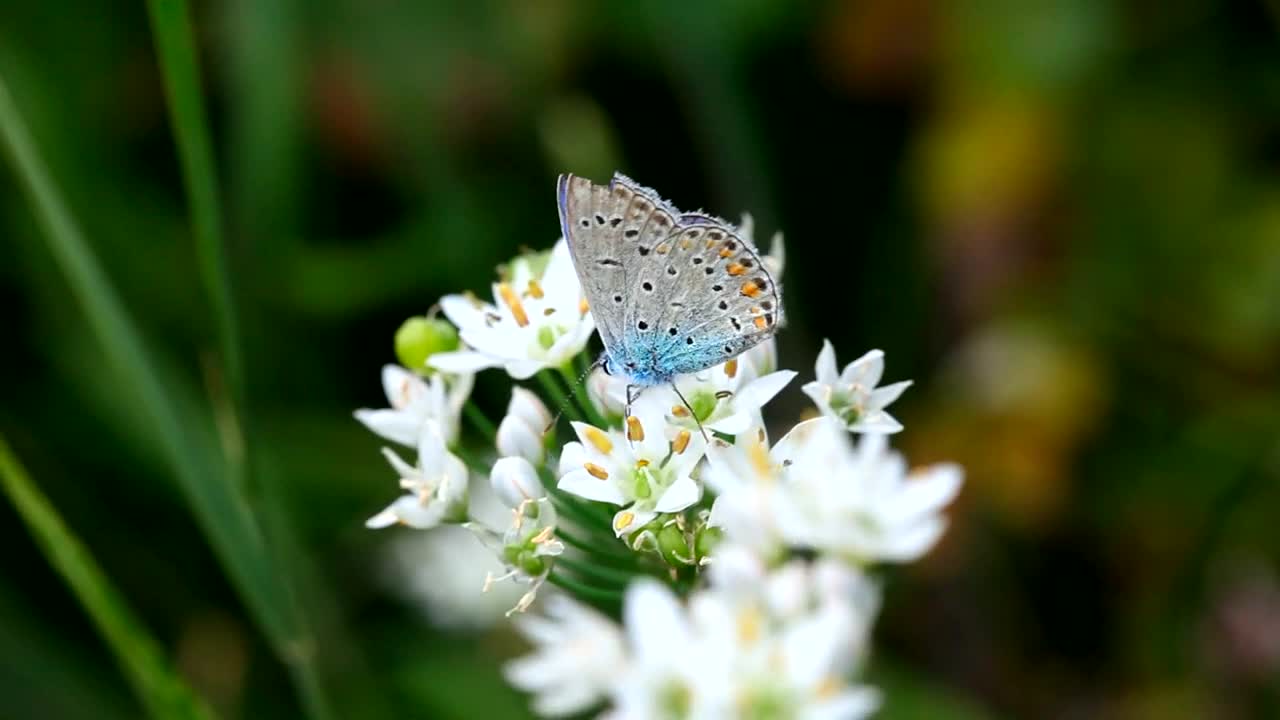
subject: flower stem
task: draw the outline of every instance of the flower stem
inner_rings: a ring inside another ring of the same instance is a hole
[[[496,429],[494,424],[479,408],[472,400],[468,399],[463,407],[463,411],[467,418],[485,437],[492,446],[496,441]]]
[[[554,374],[545,369],[538,372],[535,376],[545,392],[554,405],[572,420],[580,422],[584,420],[577,407],[571,403],[569,398],[559,384]]]
[[[614,590],[609,590],[586,585],[565,577],[564,575],[553,570],[547,577],[548,581],[555,585],[580,598],[594,600],[599,602],[616,603],[621,599],[621,592]]]
[[[620,590],[641,573],[637,572],[626,572],[604,566],[592,564],[589,558],[575,559],[565,555],[557,556],[557,564],[588,580],[598,582],[603,585],[616,587]]]
[[[563,525],[557,525],[555,533],[557,538],[561,539],[568,545],[603,562],[619,569],[632,570],[638,569],[637,557],[628,551],[624,550],[622,544],[615,542],[604,543],[586,538],[579,537],[575,532],[567,530]]]

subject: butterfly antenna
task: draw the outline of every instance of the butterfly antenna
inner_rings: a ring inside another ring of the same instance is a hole
[[[603,354],[589,366],[578,376],[576,381],[569,389],[568,394],[561,403],[553,419],[544,430],[544,435],[553,431],[561,417],[577,395],[578,389],[582,387],[586,378],[603,362],[604,355]]]
[[[704,427],[691,406],[681,393],[676,384],[672,381],[671,386],[697,425],[704,440],[709,442],[709,438]]]

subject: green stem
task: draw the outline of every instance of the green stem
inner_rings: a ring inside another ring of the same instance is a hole
[[[496,428],[494,424],[472,400],[468,399],[463,407],[463,411],[467,419],[476,429],[482,433],[490,445],[496,444]]]
[[[560,386],[556,376],[549,370],[545,369],[534,375],[551,402],[556,407],[557,411],[561,411],[572,420],[582,422],[584,418]]]
[[[608,603],[616,603],[621,600],[622,592],[594,587],[565,577],[564,575],[553,570],[548,576],[548,581],[557,586],[578,597]]]
[[[616,541],[602,542],[598,538],[594,541],[580,537],[573,531],[566,529],[563,525],[557,525],[555,533],[557,538],[561,539],[568,545],[603,562],[619,569],[628,570],[638,570],[640,566],[635,555],[626,550],[622,544]]]
[[[614,585],[623,588],[633,579],[642,574],[638,572],[625,572],[605,566],[592,564],[591,562],[573,558],[566,555],[557,556],[557,564],[569,570],[586,579],[596,581],[608,585]]]

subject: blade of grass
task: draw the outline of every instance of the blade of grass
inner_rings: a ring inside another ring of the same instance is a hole
[[[51,504],[32,482],[4,439],[0,435],[0,483],[52,567],[59,573],[75,595],[106,642],[138,699],[152,717],[162,720],[187,718],[212,720],[215,716],[197,695],[191,691],[166,661],[160,647],[133,613],[84,547],[65,524]]]
[[[290,531],[277,488],[263,482],[265,474],[252,455],[253,413],[249,404],[245,360],[241,346],[235,289],[228,269],[230,252],[222,229],[222,210],[201,87],[197,53],[187,0],[148,0],[148,8],[158,62],[163,76],[170,117],[190,210],[204,285],[214,307],[229,397],[211,396],[217,416],[230,419],[221,426],[230,426],[224,446],[233,480],[257,501],[258,517],[275,567],[282,572],[281,582],[288,625],[314,648],[312,618],[298,601],[298,591],[304,577],[314,584],[315,576],[306,572],[298,543]],[[310,657],[293,668],[298,687],[313,717],[330,714]],[[324,591],[311,587],[312,594]]]
[[[183,0],[149,0],[147,4],[158,58],[163,77],[171,122],[190,210],[202,279],[214,309],[228,385],[235,409],[243,413],[244,377],[242,354],[240,350],[235,300],[222,233],[221,212],[198,69],[187,3]]]
[[[330,716],[313,669],[314,643],[299,627],[282,574],[265,547],[261,531],[238,489],[225,473],[221,457],[198,440],[209,423],[208,414],[179,412],[175,399],[167,395],[141,337],[80,232],[44,164],[4,82],[0,76],[0,142],[17,175],[50,250],[67,279],[70,290],[83,309],[105,357],[122,382],[135,393],[137,403],[166,458],[202,530],[263,633],[289,669],[312,718]]]

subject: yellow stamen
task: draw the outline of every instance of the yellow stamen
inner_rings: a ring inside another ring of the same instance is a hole
[[[630,416],[626,418],[627,432],[627,436],[628,440],[636,442],[643,441],[645,436],[643,427],[639,419],[635,416]]]
[[[544,293],[538,282],[531,278],[528,283],[526,294],[536,299],[541,299],[544,297]]]
[[[682,405],[674,405],[671,411],[674,416],[682,418],[690,416],[690,414],[687,408]]]
[[[691,438],[691,433],[687,430],[681,429],[672,443],[672,449],[677,454],[682,454],[687,448]]]
[[[727,269],[728,274],[732,276],[739,276],[744,274],[747,272],[747,268],[739,263],[736,262],[729,265]]]
[[[589,474],[598,479],[603,480],[607,480],[609,476],[607,471],[600,466],[590,462],[584,463],[584,467]]]
[[[615,518],[614,525],[615,530],[623,530],[629,527],[634,521],[635,517],[633,513],[629,512],[622,512]]]
[[[549,308],[545,308],[543,312],[544,316],[549,316],[555,313],[555,308],[553,308],[547,307]]]
[[[589,309],[589,305],[586,299],[582,298],[579,304],[579,310],[580,314],[585,315]]]
[[[647,467],[651,464],[649,460],[645,459],[640,459],[636,461],[636,466],[638,469]]]
[[[542,544],[548,542],[552,537],[554,530],[554,526],[548,526],[531,538],[530,541],[535,544]]]
[[[597,450],[606,455],[612,452],[613,446],[612,442],[604,432],[592,426],[588,426],[583,429],[582,433],[585,437]]]
[[[738,362],[737,358],[733,358],[725,364],[725,372],[728,378],[733,379],[736,375],[738,368]]]
[[[498,286],[499,294],[501,298],[509,307],[516,322],[521,327],[525,327],[530,323],[527,315],[519,298],[508,284],[503,283]]]

